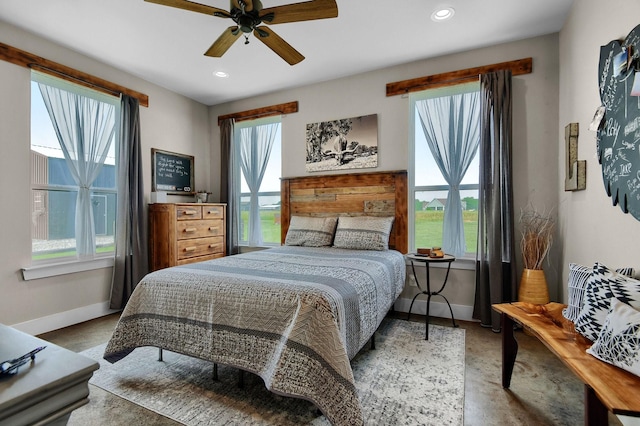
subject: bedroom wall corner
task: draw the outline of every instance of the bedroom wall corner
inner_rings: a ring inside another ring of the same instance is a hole
[[[7,62],[0,61],[0,125],[3,154],[0,158],[0,187],[3,191],[5,201],[0,206],[0,220],[4,225],[0,231],[0,287],[0,323],[22,327],[32,333],[40,333],[90,319],[111,312],[102,308],[109,298],[112,272],[111,267],[29,281],[22,280],[21,268],[29,266],[31,259],[30,146],[30,70]],[[23,30],[4,23],[0,28],[0,38],[4,43],[149,95],[149,107],[140,109],[145,196],[148,201],[151,188],[151,147],[196,156],[196,185],[212,186],[209,162],[210,150],[209,140],[208,111],[206,106],[89,57],[84,56]],[[168,201],[194,201],[193,197],[174,197]]]
[[[562,268],[563,300],[567,300],[568,263],[574,262],[590,266],[599,261],[613,268],[630,266],[640,271],[640,251],[637,244],[640,239],[640,222],[613,205],[604,188],[601,167],[596,156],[597,148],[596,133],[588,129],[597,107],[601,104],[599,95],[598,66],[601,46],[615,39],[622,41],[639,22],[640,3],[621,0],[613,0],[607,4],[607,10],[617,11],[613,13],[602,13],[602,4],[596,0],[582,0],[574,3],[560,35],[560,104],[558,134],[558,168],[561,175],[565,174],[564,135],[564,126],[571,122],[579,123],[578,158],[587,162],[586,190],[565,193],[562,178],[559,182],[559,229],[563,247],[560,256]]]

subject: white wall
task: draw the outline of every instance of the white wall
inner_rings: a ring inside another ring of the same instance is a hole
[[[30,264],[31,247],[30,232],[30,174],[29,170],[30,132],[30,70],[0,60],[0,143],[3,153],[0,157],[0,188],[4,197],[0,207],[0,278],[0,323],[11,325],[31,333],[40,333],[103,315],[107,312],[112,270],[108,268],[30,281],[22,281],[20,270]],[[145,191],[147,198],[151,188],[151,147],[195,156],[196,187],[212,187],[209,163],[209,131],[207,107],[92,59],[78,54],[3,23],[0,27],[0,40],[4,43],[149,95],[149,108],[140,108],[145,180]],[[172,197],[171,201],[192,201],[191,198]]]
[[[606,9],[607,13],[603,13],[603,3],[596,0],[581,0],[575,2],[563,29],[560,34],[560,123],[558,138],[562,141],[564,125],[578,121],[580,129],[578,158],[587,161],[587,174],[586,191],[564,192],[561,178],[558,189],[560,201],[559,210],[562,247],[561,258],[563,266],[573,261],[591,266],[596,260],[613,267],[631,266],[640,271],[640,222],[628,214],[624,214],[618,206],[614,207],[604,188],[600,165],[596,156],[596,133],[587,129],[595,111],[600,104],[598,84],[598,66],[601,46],[615,39],[623,40],[630,31],[640,23],[640,3],[621,0],[612,0],[607,3]],[[564,146],[558,145],[558,169],[564,178]],[[563,281],[567,280],[568,270],[563,268]],[[566,301],[567,290],[564,285],[563,292]]]
[[[450,71],[529,57],[533,57],[533,74],[513,77],[513,96],[514,176],[516,213],[530,198],[540,206],[556,209],[558,178],[557,162],[558,128],[558,36],[555,34],[412,63],[340,79],[215,106],[210,108],[212,142],[212,167],[219,158],[219,130],[216,117],[226,114],[295,100],[299,101],[299,112],[282,118],[283,177],[305,176],[305,124],[321,121],[378,113],[378,132],[379,164],[377,169],[362,169],[357,171],[404,170],[408,169],[409,111],[409,98],[400,96],[386,97],[386,83]],[[470,315],[470,308],[473,304],[475,279],[472,271],[458,270],[452,273],[445,294],[461,313]],[[557,296],[558,268],[553,257],[547,273],[553,299]],[[415,287],[405,290],[403,297],[410,298],[414,292]]]

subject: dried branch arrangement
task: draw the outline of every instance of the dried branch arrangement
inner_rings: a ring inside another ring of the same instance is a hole
[[[523,257],[525,269],[534,269],[541,270],[543,262],[551,247],[553,240],[553,231],[555,223],[550,213],[538,211],[534,208],[530,206],[526,209],[521,211],[520,220],[522,230],[521,249]]]

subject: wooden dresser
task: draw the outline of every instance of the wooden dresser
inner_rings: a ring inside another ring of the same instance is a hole
[[[155,203],[149,205],[149,220],[150,234],[149,238],[150,256],[150,270],[152,271],[168,267],[191,263],[226,256],[226,204],[201,203],[185,203],[181,204],[169,203]]]

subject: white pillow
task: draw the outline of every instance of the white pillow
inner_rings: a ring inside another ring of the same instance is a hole
[[[337,221],[337,217],[320,217],[292,216],[285,240],[285,245],[290,246],[301,246],[314,247],[331,246],[334,236]]]
[[[333,245],[338,248],[372,250],[388,250],[389,237],[394,219],[394,217],[385,217],[363,216],[354,217],[343,216],[339,217]]]
[[[626,370],[640,377],[640,312],[632,307],[617,299],[612,299],[611,308],[607,316],[603,327],[596,341],[586,352],[601,360]]]

